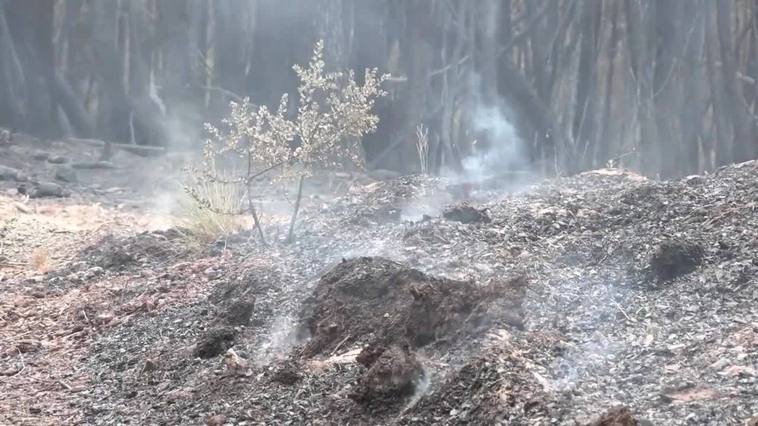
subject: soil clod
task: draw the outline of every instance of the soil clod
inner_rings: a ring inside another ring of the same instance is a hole
[[[698,244],[676,240],[667,240],[658,246],[651,258],[650,263],[651,270],[654,274],[659,284],[694,271],[702,262],[704,255],[704,249]]]
[[[376,403],[389,404],[400,402],[406,397],[414,393],[417,384],[422,379],[424,374],[422,366],[408,346],[401,347],[394,345],[385,350],[373,363],[361,379],[356,389],[350,397],[358,402],[372,404]]]
[[[466,203],[455,205],[450,207],[443,212],[443,217],[448,220],[460,222],[465,224],[478,223],[490,223],[491,219],[486,209],[478,209]]]
[[[280,383],[287,386],[291,386],[296,384],[302,380],[302,376],[299,371],[297,367],[291,363],[285,363],[282,367],[276,370],[272,376],[271,380],[275,382]]]
[[[610,409],[598,419],[592,422],[590,426],[637,426],[641,424],[634,417],[628,407],[620,406]]]

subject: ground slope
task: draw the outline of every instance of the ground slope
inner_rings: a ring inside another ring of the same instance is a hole
[[[355,187],[337,201],[320,204],[319,198],[307,198],[295,243],[263,247],[246,234],[208,247],[188,247],[175,231],[156,232],[144,205],[129,211],[108,205],[86,212],[76,228],[60,212],[94,208],[77,197],[88,185],[65,185],[73,197],[60,199],[26,199],[13,191],[17,183],[3,183],[8,191],[0,200],[3,238],[0,319],[0,422],[15,424],[202,424],[491,424],[743,424],[758,413],[758,161],[722,168],[710,175],[660,183],[611,169],[540,183],[515,194],[489,188],[476,190],[464,206],[445,181],[411,176]],[[55,259],[48,271],[40,270],[32,245],[48,245]]]

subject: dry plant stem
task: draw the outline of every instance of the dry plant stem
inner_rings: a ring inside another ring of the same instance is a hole
[[[252,183],[253,182],[249,181],[247,187],[248,209],[253,217],[254,225],[258,231],[262,242],[264,245],[268,245],[264,234],[255,208],[252,199]]]
[[[416,130],[416,134],[417,138],[416,143],[417,153],[418,151],[420,169],[422,174],[428,174],[429,154],[429,150],[428,129],[425,129],[423,125],[419,125]]]
[[[301,201],[302,195],[303,186],[305,175],[300,175],[298,187],[298,191],[293,213],[290,223],[287,239],[287,242],[292,242],[294,239],[294,228],[296,220],[298,214]]]

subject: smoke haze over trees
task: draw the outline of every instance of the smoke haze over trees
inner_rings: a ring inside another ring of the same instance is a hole
[[[472,153],[518,143],[523,161],[509,161],[502,168],[526,167],[526,162],[548,173],[567,173],[604,166],[611,160],[653,176],[685,175],[756,157],[758,153],[758,3],[746,0],[240,0],[233,1],[183,0],[6,0],[0,4],[0,125],[50,138],[73,136],[127,143],[200,147],[203,121],[215,122],[227,113],[229,102],[247,96],[255,103],[276,106],[282,93],[295,93],[297,81],[291,65],[306,63],[317,40],[324,39],[328,66],[334,69],[377,67],[393,76],[386,86],[391,95],[381,101],[377,111],[381,121],[377,132],[363,139],[369,167],[417,171],[416,130],[420,124],[429,130],[429,171],[461,170]],[[492,115],[514,129],[509,131],[482,125]]]

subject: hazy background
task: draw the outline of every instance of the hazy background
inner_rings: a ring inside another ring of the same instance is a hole
[[[133,0],[0,0],[0,126],[52,138],[75,136],[120,142],[200,149],[202,123],[225,115],[229,101],[248,95],[254,103],[276,104],[282,92],[296,93],[292,64],[306,62],[317,39],[325,39],[330,68],[378,67],[394,76],[387,86],[391,95],[380,103],[380,131],[363,140],[370,167],[409,172],[417,171],[416,126],[429,128],[432,172],[463,171],[485,173],[532,168],[548,173],[567,173],[604,166],[610,159],[654,177],[688,175],[757,156],[758,5],[752,0]]]

